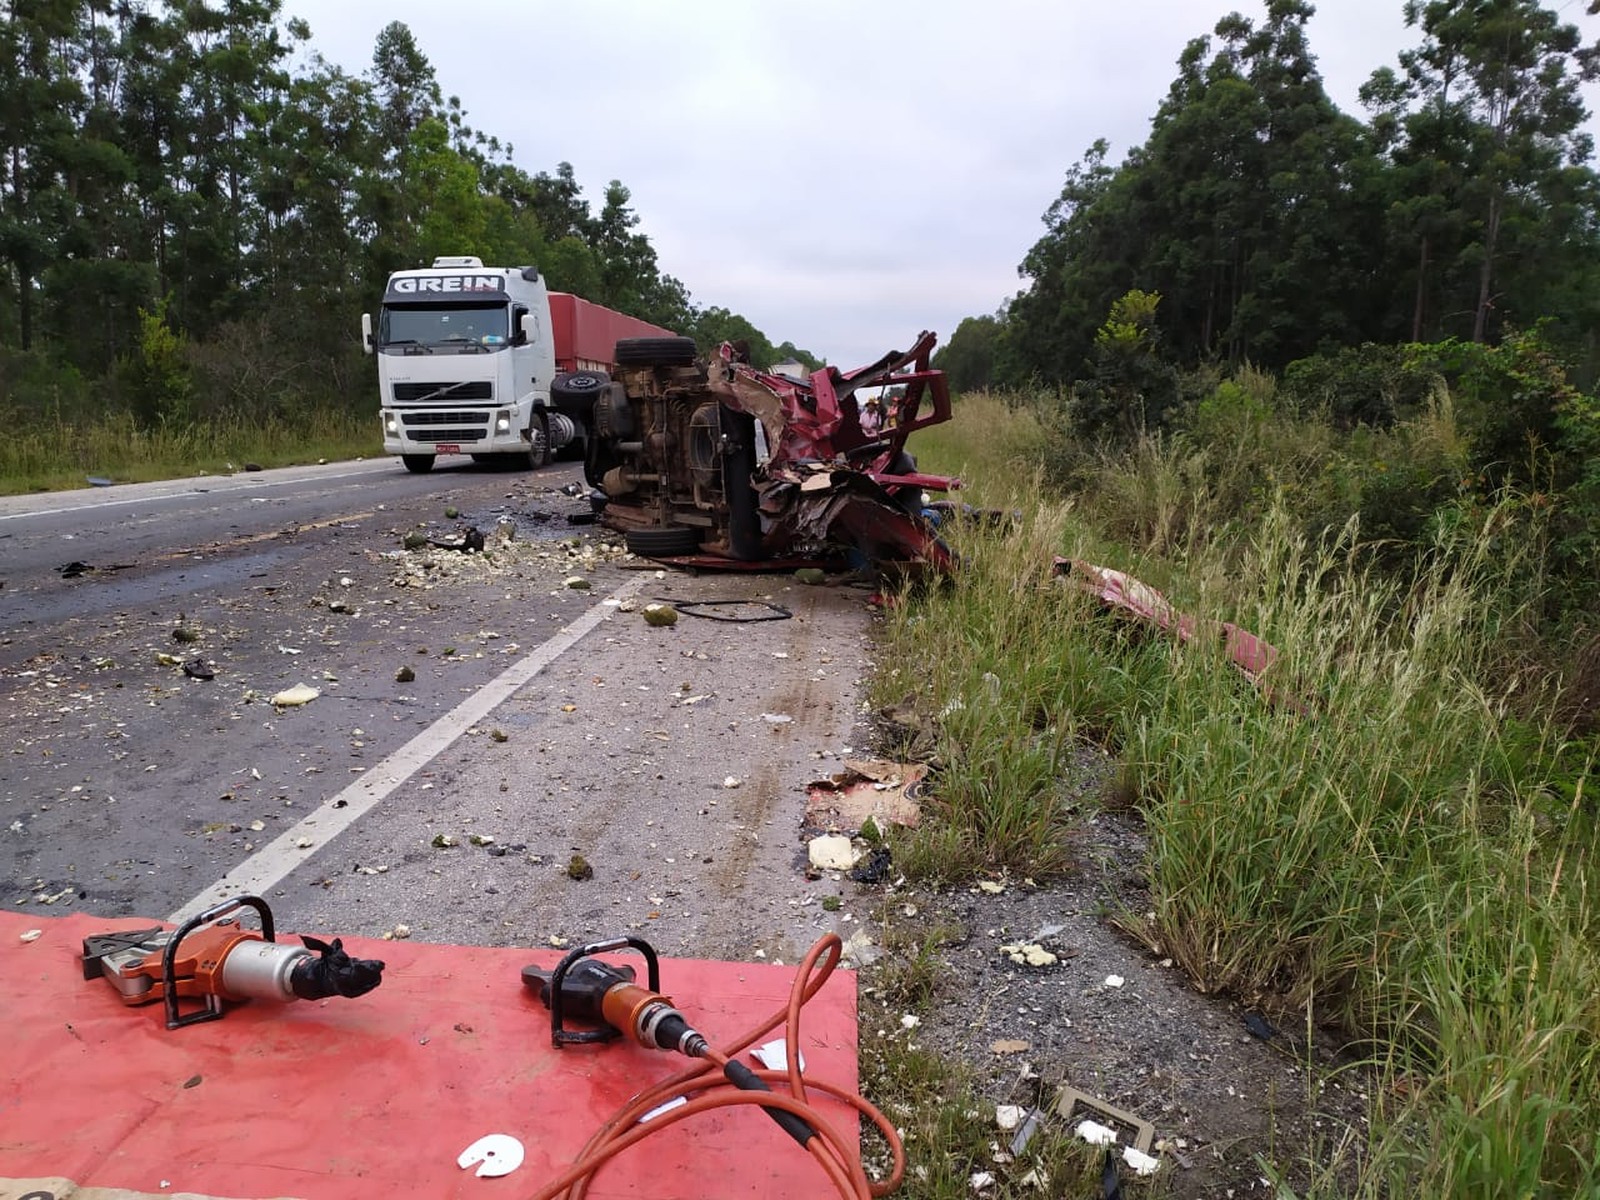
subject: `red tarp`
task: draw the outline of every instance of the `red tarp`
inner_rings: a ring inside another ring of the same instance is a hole
[[[330,1200],[525,1196],[568,1166],[592,1132],[637,1091],[688,1066],[688,1059],[620,1043],[553,1049],[547,1012],[519,978],[524,964],[555,965],[560,952],[445,946],[345,938],[350,953],[387,962],[383,985],[363,998],[231,1006],[223,1019],[168,1032],[160,1004],[126,1008],[105,980],[84,981],[78,957],[84,935],[156,923],[77,916],[52,919],[0,910],[4,1045],[0,1055],[0,1200],[66,1200],[71,1183],[151,1195]],[[677,1200],[729,1197],[816,1197],[828,1187],[814,1161],[754,1106],[710,1112],[662,1131],[601,1169],[589,1195]],[[662,988],[715,1045],[745,1034],[786,1001],[794,971],[773,965],[662,959]],[[801,1034],[807,1076],[857,1088],[855,973],[839,970],[805,1008]],[[506,1177],[480,1179],[455,1164],[460,1152],[489,1132],[514,1135],[527,1148],[524,1165]],[[813,1090],[811,1096],[838,1128],[856,1129],[855,1112]],[[602,956],[614,962],[645,966],[635,953]],[[32,944],[20,939],[31,928],[44,931]]]

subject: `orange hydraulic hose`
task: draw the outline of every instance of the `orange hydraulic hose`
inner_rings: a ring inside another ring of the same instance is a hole
[[[876,1126],[889,1144],[893,1161],[889,1178],[875,1184],[867,1177],[857,1146],[838,1132],[807,1099],[807,1084],[800,1073],[799,1032],[801,1009],[822,986],[841,960],[842,942],[835,933],[824,934],[805,955],[796,974],[786,1006],[722,1050],[711,1049],[704,1061],[639,1093],[594,1134],[570,1168],[535,1194],[532,1200],[582,1200],[596,1172],[605,1162],[660,1129],[706,1111],[739,1105],[754,1105],[791,1112],[818,1132],[805,1146],[844,1200],[871,1200],[897,1191],[905,1171],[905,1151],[894,1125],[870,1102],[833,1084],[814,1080],[809,1085],[853,1107]],[[788,1091],[763,1092],[740,1089],[721,1075],[722,1067],[779,1024],[784,1024],[787,1071],[756,1070],[752,1073],[768,1084],[787,1084]],[[640,1118],[663,1103],[682,1096],[687,1102],[639,1125]]]

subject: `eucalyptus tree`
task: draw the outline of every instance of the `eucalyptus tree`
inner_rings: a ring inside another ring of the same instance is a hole
[[[1535,0],[1407,0],[1406,25],[1421,32],[1421,44],[1400,55],[1400,72],[1381,70],[1369,86],[1369,95],[1401,113],[1402,140],[1395,150],[1396,161],[1426,175],[1409,201],[1416,215],[1408,222],[1417,260],[1414,333],[1459,331],[1479,343],[1496,335],[1507,317],[1525,324],[1547,311],[1548,288],[1571,262],[1571,249],[1593,264],[1595,182],[1586,167],[1593,151],[1580,87],[1600,73],[1595,47],[1584,45],[1578,28]]]

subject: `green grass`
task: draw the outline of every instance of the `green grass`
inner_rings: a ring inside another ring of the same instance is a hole
[[[1536,543],[1507,542],[1500,510],[1448,531],[1410,575],[1377,575],[1357,524],[1318,540],[1269,493],[1254,517],[1217,525],[1208,494],[1238,494],[1245,483],[1214,463],[1196,467],[1196,448],[1147,442],[1121,461],[1102,457],[1092,475],[1104,486],[1078,503],[1043,496],[1025,449],[1041,428],[993,398],[964,398],[950,427],[918,436],[922,468],[967,473],[974,498],[1019,514],[1002,530],[967,525],[950,531],[964,565],[948,586],[904,595],[887,618],[885,664],[872,687],[880,703],[912,696],[936,730],[938,767],[929,819],[898,858],[913,876],[956,878],[994,867],[1039,874],[1066,867],[1064,790],[1073,746],[1090,739],[1121,757],[1123,782],[1148,823],[1153,920],[1130,929],[1178,961],[1200,989],[1273,1005],[1294,1021],[1340,1027],[1376,1068],[1371,1141],[1335,1167],[1317,1162],[1315,1196],[1526,1197],[1600,1194],[1600,960],[1595,893],[1594,746],[1565,742],[1533,675],[1507,667],[1530,627]],[[1267,692],[1249,685],[1214,644],[1183,644],[1108,615],[1049,576],[1053,554],[1090,559],[1159,586],[1180,609],[1251,628],[1281,649]],[[1282,1166],[1314,1149],[1282,1147]]]
[[[273,416],[254,421],[235,414],[193,427],[141,430],[126,413],[109,413],[97,422],[73,421],[45,414],[13,423],[18,432],[0,444],[0,494],[23,494],[84,486],[88,476],[101,477],[120,483],[176,478],[203,473],[222,473],[251,463],[264,467],[379,455],[383,450],[374,417],[314,408],[300,418]]]

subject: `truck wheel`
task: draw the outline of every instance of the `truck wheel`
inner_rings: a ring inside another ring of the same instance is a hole
[[[403,454],[402,460],[407,470],[413,473],[427,473],[434,467],[435,455],[411,454]]]
[[[552,458],[547,421],[544,413],[535,413],[530,428],[530,448],[526,456],[526,465],[529,469],[536,470],[551,464]]]
[[[615,345],[614,356],[618,365],[637,366],[693,366],[699,350],[692,338],[681,337],[645,337],[619,340]]]
[[[552,400],[559,408],[587,409],[611,382],[604,372],[585,371],[559,373],[552,381],[550,390]]]
[[[630,552],[643,557],[668,557],[694,554],[699,551],[699,536],[693,527],[675,525],[648,529],[630,530],[625,535],[625,544]]]

